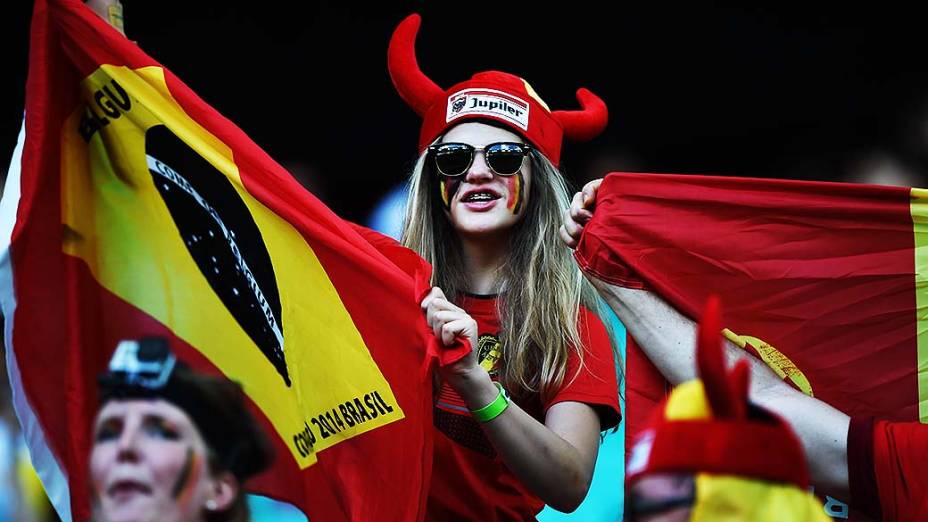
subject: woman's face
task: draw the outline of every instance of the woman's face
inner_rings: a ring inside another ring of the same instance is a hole
[[[453,226],[459,234],[469,236],[489,235],[507,231],[521,219],[527,207],[531,176],[531,161],[526,157],[519,172],[511,176],[502,176],[494,173],[488,166],[483,151],[476,151],[470,168],[464,175],[454,178],[440,177],[440,187],[448,201],[447,210]],[[519,135],[497,127],[477,122],[457,124],[442,137],[441,143],[464,143],[479,148],[493,143],[504,142],[525,143]]]
[[[90,468],[94,499],[95,520],[116,521],[143,521],[150,520],[191,521],[200,520],[208,502],[214,509],[216,488],[207,461],[207,446],[188,415],[177,406],[163,400],[109,400],[98,414],[94,429],[94,442],[90,462]]]
[[[656,473],[641,478],[633,485],[629,493],[628,503],[626,508],[627,518],[636,522],[684,522],[689,521],[695,499],[695,483],[693,475],[680,473]]]

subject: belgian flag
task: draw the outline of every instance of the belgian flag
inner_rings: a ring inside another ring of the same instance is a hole
[[[202,371],[221,373],[242,383],[252,409],[276,443],[275,466],[250,484],[255,491],[297,504],[314,520],[414,520],[422,517],[431,463],[431,366],[435,341],[420,314],[418,296],[427,285],[430,268],[417,256],[384,237],[341,220],[302,187],[233,124],[212,109],[176,77],[75,0],[37,0],[33,17],[24,140],[13,163],[0,210],[6,251],[0,267],[0,287],[15,400],[38,471],[62,516],[79,520],[88,519],[87,460],[97,402],[95,381],[119,340],[153,334],[167,337],[182,359]]]
[[[694,319],[710,294],[718,294],[726,304],[722,332],[732,341],[760,357],[787,383],[851,415],[871,416],[891,420],[928,422],[928,197],[928,190],[840,183],[657,174],[612,173],[606,177],[598,193],[594,218],[586,227],[575,256],[587,273],[614,286],[648,289],[660,295],[682,313]],[[627,435],[631,437],[645,425],[654,407],[663,399],[668,389],[662,377],[637,347],[630,343],[627,362]]]

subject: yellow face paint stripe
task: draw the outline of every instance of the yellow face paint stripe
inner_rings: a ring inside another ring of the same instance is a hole
[[[914,242],[914,260],[916,308],[917,372],[919,411],[919,418],[922,423],[928,423],[928,190],[912,188],[910,194],[911,198],[910,209],[913,224]]]
[[[443,203],[446,209],[450,209],[450,196],[449,181],[442,179],[440,182],[440,191]]]

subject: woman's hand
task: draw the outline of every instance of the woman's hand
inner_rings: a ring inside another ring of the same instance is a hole
[[[471,348],[470,354],[459,361],[441,369],[443,376],[450,380],[459,376],[464,376],[480,368],[477,362],[476,350],[477,346],[477,322],[462,309],[449,301],[440,288],[434,287],[425,298],[421,304],[427,323],[444,346],[451,346],[458,337],[466,338],[470,342]]]
[[[595,205],[596,196],[598,189],[602,182],[602,178],[587,183],[583,188],[581,192],[577,192],[573,198],[570,207],[565,211],[564,224],[560,227],[559,232],[561,238],[568,247],[575,248],[579,241],[584,227],[593,216],[592,211]]]

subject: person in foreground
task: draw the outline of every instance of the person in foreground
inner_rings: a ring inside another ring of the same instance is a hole
[[[545,504],[561,511],[572,511],[583,501],[589,488],[603,430],[616,426],[620,418],[615,357],[606,328],[597,316],[597,298],[558,237],[561,215],[569,200],[564,180],[557,168],[563,139],[588,140],[602,132],[608,119],[604,102],[584,88],[577,93],[581,111],[551,111],[526,81],[511,74],[488,70],[445,90],[426,77],[418,67],[413,43],[421,20],[415,14],[397,26],[387,55],[390,75],[402,98],[424,119],[419,139],[419,158],[412,173],[403,242],[434,266],[433,288],[421,304],[427,322],[442,345],[453,346],[463,338],[472,347],[464,358],[441,366],[434,414],[435,448],[427,517],[431,520],[532,520]]]
[[[753,404],[748,398],[751,366],[740,360],[730,372],[726,370],[723,352],[718,298],[709,298],[700,327],[696,357],[699,379],[680,384],[658,409],[649,426],[636,437],[626,470],[626,519],[632,521],[760,521],[788,520],[797,522],[831,520],[824,513],[820,502],[808,491],[809,477],[801,445],[797,437],[781,417]]]
[[[266,436],[245,407],[241,386],[225,378],[198,374],[176,359],[163,338],[121,341],[112,357],[108,371],[99,377],[100,407],[94,423],[93,445],[90,456],[93,516],[96,522],[137,521],[156,521],[194,522],[205,521],[239,522],[250,520],[243,483],[248,478],[267,468],[272,461],[272,450]]]

